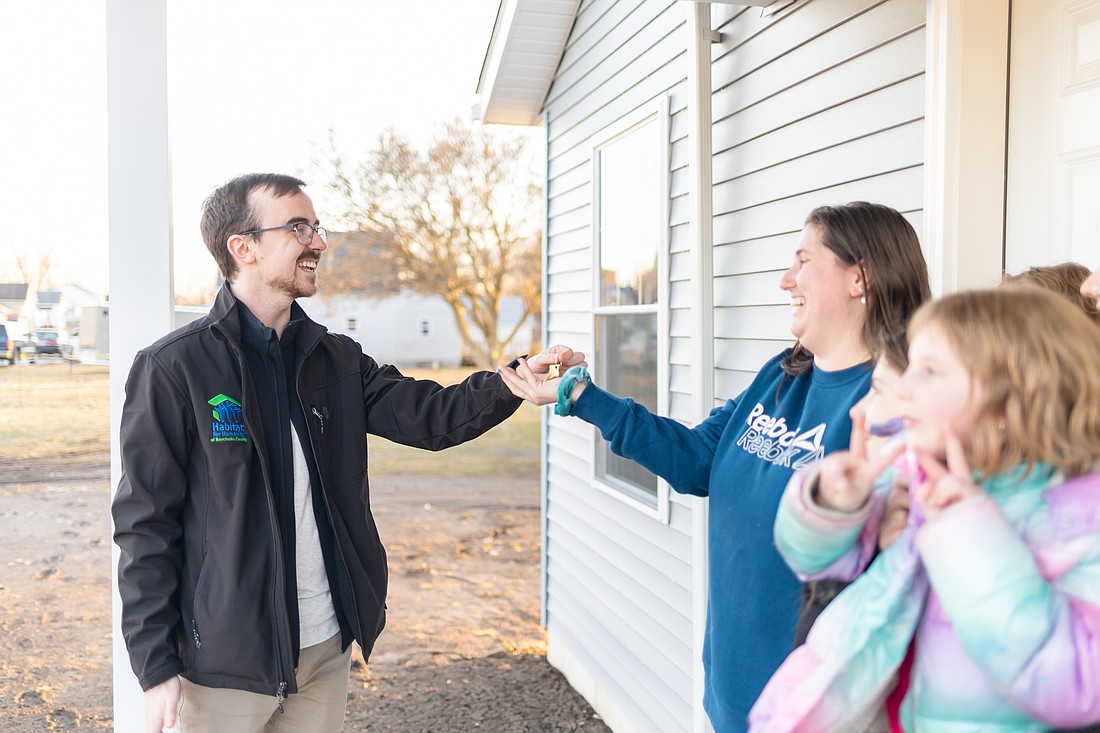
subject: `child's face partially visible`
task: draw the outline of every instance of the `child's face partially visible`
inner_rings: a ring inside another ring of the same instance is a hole
[[[1095,300],[1099,308],[1100,306],[1100,269],[1097,269],[1081,284],[1080,291],[1084,297]]]
[[[849,411],[854,419],[859,413],[864,416],[867,430],[866,449],[868,457],[876,456],[887,438],[897,432],[902,427],[896,424],[903,414],[902,406],[898,396],[898,388],[902,373],[884,357],[880,357],[873,371],[870,389]]]
[[[965,446],[968,442],[979,406],[982,392],[981,387],[962,363],[942,328],[933,322],[914,335],[909,346],[910,363],[900,382],[899,394],[910,443],[940,459],[945,458],[944,437],[950,430]]]

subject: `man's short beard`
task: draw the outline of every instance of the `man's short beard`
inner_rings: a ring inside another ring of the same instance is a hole
[[[283,277],[271,279],[266,283],[267,287],[274,291],[282,293],[294,299],[305,297],[312,297],[317,291],[317,287],[316,283],[300,283],[293,277],[288,278]]]

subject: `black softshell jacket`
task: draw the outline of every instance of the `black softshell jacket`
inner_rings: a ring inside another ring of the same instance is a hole
[[[119,576],[123,633],[133,668],[144,690],[179,674],[198,684],[282,696],[296,691],[284,590],[285,574],[257,402],[241,350],[238,305],[229,288],[223,288],[209,315],[165,337],[138,353],[128,378],[120,433],[123,474],[112,507],[116,543],[120,546]],[[385,622],[386,558],[370,509],[366,433],[436,451],[475,438],[511,415],[520,404],[494,372],[479,372],[452,388],[404,377],[392,366],[380,366],[354,342],[307,319],[302,328],[306,354],[298,366],[297,392],[308,422],[309,445],[319,473],[324,502],[337,539],[340,586],[351,589],[351,598],[342,597],[355,638],[368,656]]]

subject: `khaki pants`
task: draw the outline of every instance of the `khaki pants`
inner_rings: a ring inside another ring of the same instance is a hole
[[[230,689],[204,687],[182,679],[182,697],[178,724],[180,733],[332,733],[342,728],[346,711],[352,649],[340,652],[340,634],[324,642],[301,650],[296,677],[298,692],[287,697],[283,704],[284,712],[280,712],[275,696]]]

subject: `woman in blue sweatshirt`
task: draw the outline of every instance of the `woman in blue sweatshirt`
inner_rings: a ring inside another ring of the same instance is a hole
[[[619,398],[589,383],[587,372],[576,366],[558,380],[546,381],[521,363],[517,370],[501,369],[505,382],[536,404],[558,403],[557,413],[573,415],[597,426],[615,453],[631,459],[667,480],[676,491],[709,497],[709,594],[703,658],[706,673],[704,706],[717,733],[739,733],[747,728],[747,713],[771,675],[790,652],[799,611],[801,585],[774,548],[772,533],[778,502],[793,471],[831,451],[848,447],[851,424],[848,411],[868,389],[873,359],[886,333],[904,331],[910,314],[930,296],[926,265],[914,230],[899,212],[881,205],[857,202],[846,205],[821,207],[810,213],[779,287],[790,295],[794,344],[763,365],[751,385],[693,429],[652,413],[629,398]]]

